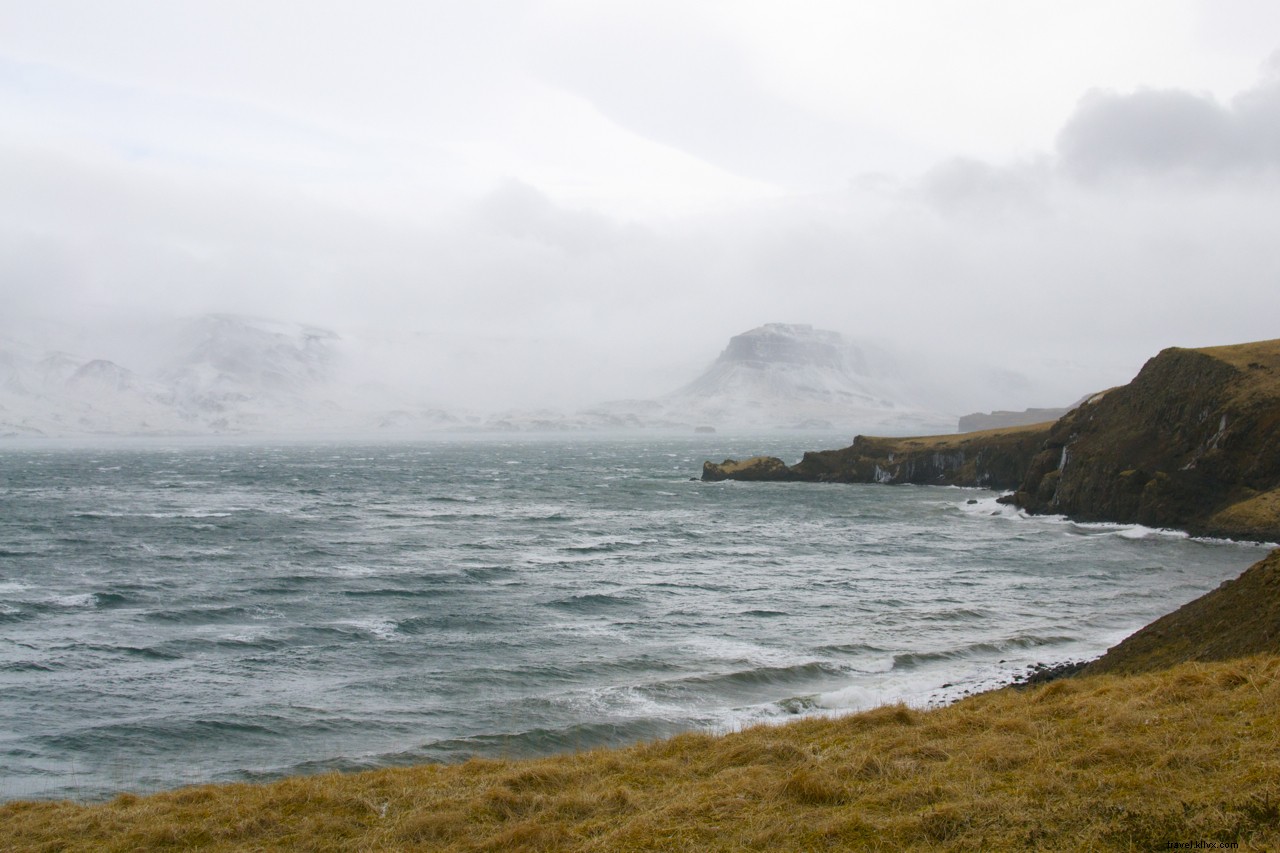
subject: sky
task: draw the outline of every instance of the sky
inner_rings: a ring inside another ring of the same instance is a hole
[[[809,323],[938,359],[976,358],[1027,374],[1034,390],[1010,405],[1058,405],[1130,378],[1159,349],[1277,338],[1280,313],[1280,5],[1269,0],[1007,0],[868,2],[709,0],[470,2],[165,0],[0,0],[0,327],[31,330],[51,318],[91,330],[217,310],[333,327],[382,371],[445,403],[570,406],[672,390],[712,360],[731,336],[766,322]]]

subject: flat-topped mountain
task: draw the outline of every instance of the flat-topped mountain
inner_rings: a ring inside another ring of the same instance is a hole
[[[901,439],[858,438],[848,449],[808,453],[793,467],[771,459],[705,464],[702,478],[946,484],[1014,489],[1008,501],[1032,513],[1060,513],[1076,519],[1179,528],[1199,534],[1275,541],[1280,538],[1280,339],[1239,345],[1198,349],[1169,348],[1150,360],[1130,384],[1093,396],[1054,423],[956,435]]]
[[[635,419],[636,425],[702,425],[746,428],[845,427],[898,433],[950,428],[955,418],[931,408],[922,387],[926,378],[907,369],[893,354],[872,344],[848,339],[838,333],[802,324],[769,323],[732,337],[717,359],[699,376],[674,392],[652,400],[615,402],[594,408],[591,412]]]

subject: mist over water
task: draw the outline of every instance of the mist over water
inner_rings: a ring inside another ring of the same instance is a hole
[[[1262,554],[1257,546],[1202,541],[1143,528],[1024,518],[994,503],[994,493],[950,488],[694,482],[703,460],[770,452],[792,461],[805,449],[843,444],[847,436],[805,435],[453,440],[391,444],[115,444],[95,447],[11,444],[0,450],[0,797],[102,797],[118,791],[491,755],[523,756],[633,742],[691,729],[718,731],[809,714],[833,714],[899,700],[922,706],[996,684],[1032,664],[1093,656],[1139,626],[1236,575]]]

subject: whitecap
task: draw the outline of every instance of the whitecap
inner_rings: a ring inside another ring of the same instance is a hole
[[[97,596],[93,593],[82,593],[78,594],[55,595],[48,598],[48,602],[57,606],[71,608],[93,607],[97,605]]]
[[[361,632],[371,635],[381,640],[393,640],[398,632],[398,625],[392,620],[377,618],[365,618],[361,619],[341,620],[335,624],[354,628]]]

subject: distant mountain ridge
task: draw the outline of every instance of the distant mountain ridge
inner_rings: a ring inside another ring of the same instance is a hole
[[[451,408],[429,399],[412,379],[437,368],[414,360],[412,351],[387,350],[381,362],[360,362],[362,343],[317,326],[230,314],[210,314],[178,320],[132,321],[123,346],[118,335],[79,336],[66,328],[33,332],[62,349],[0,338],[0,436],[291,434],[364,434],[401,436],[474,431],[548,432],[631,429],[704,430],[770,430],[807,429],[875,432],[890,435],[952,431],[967,388],[1010,389],[1027,380],[1011,370],[966,367],[959,359],[943,365],[805,324],[769,323],[731,337],[717,358],[689,383],[654,398],[614,400],[569,413],[545,408],[483,412]],[[403,378],[399,385],[386,381],[380,369],[388,365]]]
[[[70,435],[203,434],[257,430],[277,431],[300,425],[326,409],[322,396],[330,379],[336,334],[323,329],[235,315],[213,313],[154,330],[154,339],[145,343],[155,351],[154,364],[145,370],[134,370],[109,359],[41,349],[11,341],[0,343],[0,436]]]
[[[1020,411],[999,410],[983,413],[973,413],[959,417],[957,432],[963,433],[1037,424],[1056,421],[1069,412],[1072,407],[1060,408],[1031,408]]]

